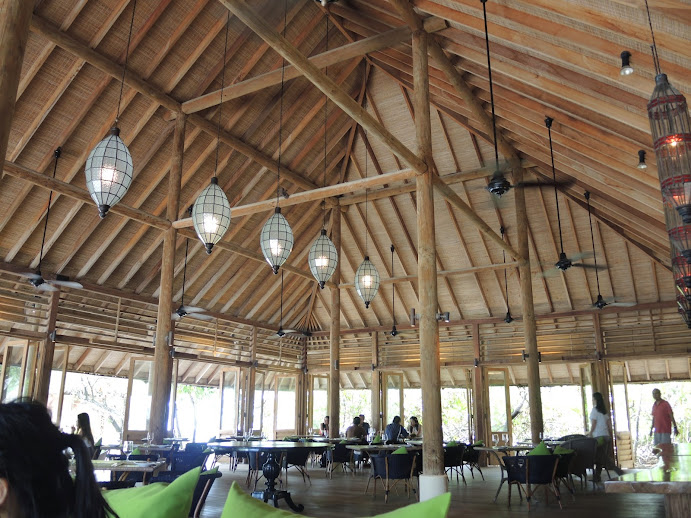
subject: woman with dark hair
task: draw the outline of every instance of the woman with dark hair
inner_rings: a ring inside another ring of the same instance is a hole
[[[95,518],[118,517],[105,501],[95,480],[91,461],[86,445],[79,436],[63,433],[53,424],[45,407],[37,402],[23,401],[0,405],[0,516],[11,518]],[[74,452],[74,479],[70,474],[68,458],[64,451],[69,448]]]
[[[609,453],[611,449],[612,435],[610,416],[606,408],[603,396],[598,391],[593,394],[593,408],[590,414],[591,428],[587,435],[597,439],[598,444],[596,455],[596,464],[593,479],[596,483],[601,481],[601,471],[604,465],[608,469],[613,469],[620,475],[622,471],[614,462]]]
[[[81,437],[84,442],[92,455],[94,450],[95,444],[94,438],[91,430],[90,419],[88,413],[82,413],[78,414],[77,419],[77,425],[75,433],[77,436]]]
[[[420,438],[422,435],[422,427],[419,423],[418,417],[413,416],[409,418],[409,425],[407,430],[411,438]]]

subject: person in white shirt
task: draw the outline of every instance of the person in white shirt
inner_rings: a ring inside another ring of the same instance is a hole
[[[604,399],[601,393],[595,392],[593,395],[593,408],[590,414],[591,428],[587,435],[592,437],[598,440],[596,456],[596,463],[593,480],[596,482],[601,482],[601,471],[604,465],[608,469],[613,469],[619,476],[624,472],[617,466],[609,454],[611,450],[612,434],[610,415],[605,406]]]

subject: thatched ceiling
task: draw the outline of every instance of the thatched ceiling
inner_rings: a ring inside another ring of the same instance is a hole
[[[552,177],[544,116],[552,116],[557,177],[574,182],[559,193],[565,251],[570,254],[592,248],[583,191],[592,192],[597,260],[610,266],[599,277],[602,295],[637,304],[672,303],[675,296],[660,193],[646,112],[654,75],[643,0],[491,0],[487,3],[498,129],[539,180]],[[6,160],[44,175],[52,175],[54,148],[63,147],[56,178],[85,190],[85,158],[114,122],[121,84],[95,63],[77,58],[60,37],[64,35],[107,61],[123,64],[132,4],[130,0],[55,0],[37,5],[28,43]],[[157,98],[124,87],[120,128],[134,160],[135,179],[122,204],[164,218],[174,123],[161,95],[181,104],[220,88],[227,9],[217,0],[138,0],[129,60],[131,75],[146,82]],[[341,320],[345,329],[392,325],[393,318],[406,323],[409,309],[417,306],[417,249],[415,193],[401,184],[400,194],[364,202],[359,192],[343,197],[342,283],[351,283],[342,296]],[[94,206],[64,195],[53,195],[42,269],[46,276],[63,274],[96,290],[158,298],[163,231],[112,212],[101,221]],[[402,169],[402,165],[383,143],[363,131],[329,101],[326,122],[327,157],[324,163],[324,95],[302,76],[285,82],[281,162],[287,170],[280,183],[290,193]],[[275,326],[280,318],[280,280],[260,258],[259,233],[267,212],[233,219],[222,246],[207,257],[199,240],[191,240],[185,300],[213,311]],[[434,62],[430,63],[435,168],[492,228],[506,227],[508,242],[517,242],[512,192],[494,205],[482,178],[468,180],[461,173],[492,165],[494,155],[489,134]],[[438,270],[450,273],[439,277],[439,305],[453,320],[503,317],[507,309],[503,269],[458,270],[502,264],[502,252],[439,196],[436,200]],[[269,199],[276,193],[276,173],[227,144],[234,136],[272,160],[278,159],[280,86],[275,84],[222,103],[222,121],[227,137],[220,147],[218,177],[233,206]],[[409,35],[392,46],[328,66],[328,76],[414,151],[415,139],[411,99],[412,67]],[[539,275],[557,260],[559,241],[554,190],[544,187],[527,190],[536,313],[543,314],[588,309],[597,294],[595,273],[576,268],[550,278]],[[325,8],[312,0],[288,0],[286,38],[307,57],[326,51],[325,12],[330,12],[329,50],[404,25],[387,0],[341,0]],[[444,19],[447,27],[433,34],[486,112],[490,110],[481,0],[413,0],[420,16]],[[328,330],[330,297],[310,279],[306,256],[322,225],[322,205],[317,201],[284,208],[297,239],[285,273],[284,325]],[[6,272],[37,267],[49,191],[7,174],[0,181],[0,248]],[[691,7],[683,0],[649,0],[663,70],[682,93],[691,93]],[[237,84],[281,67],[282,59],[235,16],[230,16],[226,84]],[[214,135],[189,118],[186,132],[180,219],[213,174],[216,144]],[[352,287],[354,272],[367,251],[386,282],[368,311]],[[283,2],[267,1],[247,3],[278,31],[283,31]],[[522,315],[516,269],[508,269],[510,307],[514,316]],[[185,236],[177,241],[175,299],[181,298]],[[632,51],[635,74],[619,76],[621,50]],[[636,169],[638,149],[648,151],[648,170]],[[197,113],[216,123],[219,107],[213,106]],[[390,244],[396,247],[392,268]],[[391,277],[413,276],[390,283]]]

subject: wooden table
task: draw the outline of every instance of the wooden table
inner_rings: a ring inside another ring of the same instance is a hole
[[[266,480],[266,489],[252,492],[252,496],[265,502],[273,501],[274,507],[278,507],[278,501],[283,498],[294,512],[302,512],[305,507],[301,504],[295,504],[288,491],[276,489],[275,479],[280,475],[281,468],[275,454],[284,454],[290,450],[305,449],[312,451],[320,451],[330,447],[329,443],[317,442],[258,441],[224,441],[208,443],[208,446],[218,455],[223,455],[235,452],[261,452],[267,454],[267,459],[261,470]]]
[[[623,475],[617,479],[605,482],[605,491],[609,493],[646,493],[663,494],[665,498],[665,512],[667,518],[688,518],[691,514],[691,444],[666,444],[655,447],[659,458],[657,466],[653,468]]]
[[[121,461],[96,460],[92,461],[94,471],[111,471],[124,472],[124,474],[132,472],[144,473],[142,484],[147,485],[147,475],[156,476],[161,470],[165,468],[167,464],[165,460],[153,461]]]

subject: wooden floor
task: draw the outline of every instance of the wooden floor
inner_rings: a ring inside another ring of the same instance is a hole
[[[364,494],[370,469],[352,475],[336,472],[332,480],[325,479],[323,469],[314,468],[309,470],[312,480],[312,486],[304,484],[299,474],[293,468],[289,473],[288,488],[291,492],[294,501],[305,505],[304,515],[311,517],[344,517],[351,518],[371,516],[391,511],[413,502],[413,497],[408,501],[401,487],[398,495],[391,493],[388,504],[384,503],[383,489],[378,488],[376,499],[372,495],[371,486],[368,495]],[[627,495],[605,494],[603,487],[593,490],[590,482],[589,488],[582,490],[578,487],[575,502],[569,494],[563,494],[562,511],[552,496],[546,505],[542,489],[538,497],[540,502],[531,505],[530,515],[569,518],[598,518],[664,518],[663,495]],[[508,508],[508,493],[505,484],[496,504],[491,503],[499,482],[499,469],[495,467],[483,468],[484,482],[478,475],[474,480],[468,476],[466,486],[453,480],[449,485],[452,501],[449,517],[487,516],[492,517],[528,516],[528,509],[525,501],[519,502],[516,491],[512,490],[512,505]],[[246,492],[245,484],[247,465],[240,465],[235,473],[230,472],[227,464],[220,464],[223,477],[217,480],[210,493],[201,517],[206,518],[216,518],[220,516],[231,483],[236,480]],[[285,503],[281,502],[280,507],[286,509]]]

